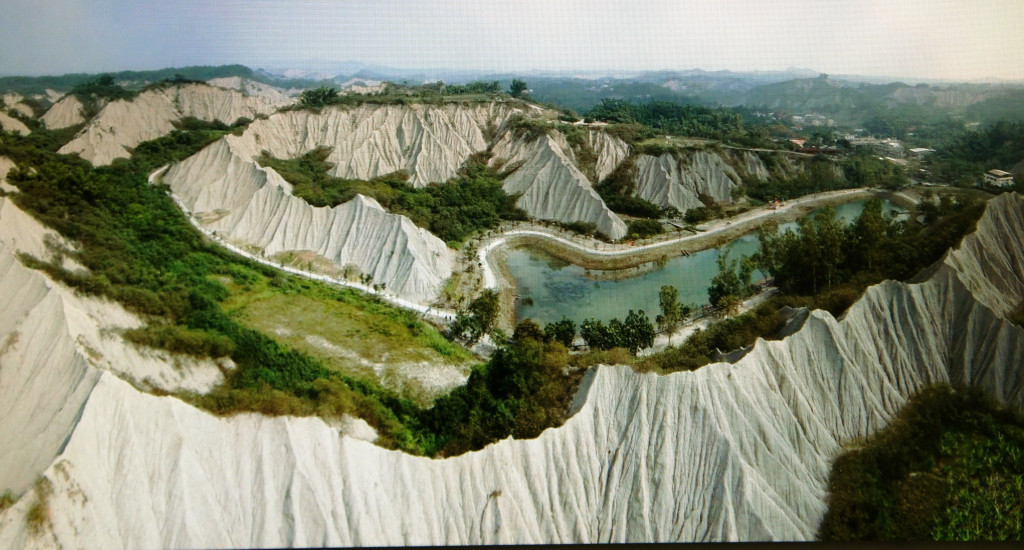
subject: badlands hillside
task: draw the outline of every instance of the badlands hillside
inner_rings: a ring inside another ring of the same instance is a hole
[[[2,447],[2,486],[18,496],[0,516],[0,545],[7,547],[206,547],[734,540],[802,540],[812,538],[826,509],[825,488],[831,461],[845,443],[881,429],[911,394],[930,383],[951,382],[977,386],[1016,409],[1024,409],[1024,331],[1004,317],[1024,296],[1024,198],[1008,193],[991,201],[977,228],[919,284],[888,282],[871,288],[840,320],[816,310],[797,333],[778,342],[760,341],[742,360],[666,376],[639,374],[625,367],[600,367],[588,372],[566,424],[531,440],[505,440],[464,456],[441,460],[415,457],[362,442],[317,418],[265,417],[249,413],[221,419],[172,397],[144,393],[125,380],[158,374],[105,328],[132,324],[132,318],[104,301],[80,297],[14,258],[18,250],[43,251],[46,230],[6,202],[0,205],[0,293],[10,298],[0,303],[0,439],[17,444]],[[25,521],[26,516],[42,506],[48,511],[41,528]],[[167,384],[202,384],[199,374],[167,379]]]
[[[436,309],[440,292],[487,255],[479,240],[444,240],[396,206],[392,193],[422,201],[430,190],[451,190],[470,168],[490,175],[490,189],[534,219],[592,226],[611,239],[623,239],[635,218],[610,209],[621,193],[657,206],[658,216],[734,200],[752,184],[802,178],[825,164],[839,176],[839,163],[712,143],[679,147],[665,135],[639,141],[615,125],[566,123],[552,110],[499,95],[465,101],[367,98],[308,108],[279,90],[239,78],[156,86],[131,97],[85,105],[72,93],[55,102],[29,136],[0,138],[0,397],[0,503],[0,547],[233,547],[786,540],[813,540],[829,507],[828,484],[835,457],[882,429],[922,389],[937,383],[974,386],[1015,411],[1024,411],[1024,329],[1010,321],[1024,301],[1024,197],[1010,192],[969,208],[983,215],[962,242],[910,282],[887,281],[870,287],[838,318],[823,310],[804,311],[779,340],[758,340],[735,359],[669,375],[633,370],[643,364],[609,352],[596,361],[574,366],[565,347],[508,343],[479,366],[465,349],[423,319],[451,322],[455,312]],[[313,152],[326,158],[315,169],[368,188],[330,206],[314,206],[300,195],[288,162],[305,163]],[[290,256],[367,277],[351,285],[401,305],[320,283],[325,277],[278,264]],[[393,378],[422,379],[442,395],[414,403]],[[930,202],[934,213],[965,206],[956,200]],[[608,251],[595,240],[582,240],[597,255]],[[958,229],[922,223],[922,232],[941,231]],[[710,223],[704,236],[737,220]],[[198,130],[173,132],[184,118]],[[631,243],[616,243],[617,253],[631,254]]]
[[[279,109],[295,101],[271,86],[235,77],[210,80],[210,85],[194,83],[157,86],[129,99],[96,100],[103,108],[88,122],[79,97],[71,93],[54,104],[40,119],[50,129],[86,124],[59,152],[76,154],[98,166],[126,157],[140,143],[168,134],[183,117],[230,124],[242,119],[256,119],[234,135],[227,135],[190,158],[169,167],[161,176],[181,200],[181,205],[219,237],[242,247],[253,247],[268,257],[287,252],[312,252],[343,270],[352,266],[401,297],[429,303],[437,298],[445,280],[451,275],[455,253],[430,233],[419,229],[403,217],[388,215],[371,198],[333,208],[313,207],[293,195],[290,185],[271,169],[259,165],[261,154],[289,160],[324,147],[333,177],[366,180],[401,171],[409,174],[409,184],[419,187],[449,181],[470,158],[485,154],[490,165],[504,174],[503,188],[531,218],[567,223],[585,222],[612,240],[627,235],[626,220],[610,209],[594,186],[619,171],[626,175],[625,191],[658,207],[673,207],[681,211],[703,205],[702,196],[729,203],[735,190],[745,183],[766,181],[771,175],[760,153],[720,148],[646,154],[602,128],[556,124],[554,112],[520,101],[340,105],[318,109]],[[374,212],[372,236],[356,247],[337,238],[364,219],[358,212]],[[799,162],[782,163],[784,176],[801,170]]]
[[[229,125],[241,118],[251,119],[268,114],[291,101],[286,98],[248,96],[238,91],[219,88],[202,84],[188,84],[160,87],[148,90],[129,100],[117,100],[106,104],[78,135],[59,151],[66,154],[77,153],[95,165],[109,165],[115,158],[128,158],[130,149],[145,141],[165,135],[174,129],[173,123],[187,117],[193,117],[205,121],[217,121]],[[51,118],[56,127],[78,120],[76,100],[70,95],[53,107],[58,109]]]
[[[657,157],[635,153],[627,143],[600,128],[549,125],[543,133],[523,131],[524,121],[548,121],[553,114],[522,102],[497,102],[462,104],[371,104],[327,107],[319,111],[287,110],[256,120],[239,135],[229,135],[190,158],[171,167],[162,178],[181,199],[184,207],[219,235],[242,246],[255,246],[269,256],[287,250],[311,250],[340,267],[352,264],[402,296],[428,302],[436,298],[442,283],[451,273],[451,254],[423,235],[425,248],[408,247],[420,241],[405,232],[399,242],[376,248],[381,253],[371,256],[338,252],[311,225],[298,229],[304,212],[319,212],[291,194],[290,187],[270,168],[259,166],[258,158],[265,153],[277,158],[292,159],[325,147],[332,177],[368,180],[399,171],[409,173],[409,183],[416,187],[448,181],[473,155],[487,154],[491,166],[505,173],[504,192],[517,197],[517,203],[530,217],[566,223],[587,222],[613,240],[627,235],[626,221],[607,206],[594,187],[628,160],[636,168],[628,173],[635,196],[661,207],[672,206],[682,211],[702,205],[702,194],[727,203],[744,181],[765,181],[770,173],[758,153],[726,149],[668,153]],[[405,247],[418,275],[389,268],[392,246]],[[800,170],[800,163],[787,163],[788,175]],[[569,132],[585,137],[569,143]],[[277,193],[271,202],[261,197],[266,193]],[[271,235],[287,240],[271,244]],[[337,214],[316,214],[334,219]]]

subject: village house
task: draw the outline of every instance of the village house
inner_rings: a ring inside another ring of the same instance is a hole
[[[1013,176],[1011,173],[997,169],[993,169],[986,172],[984,176],[984,180],[986,184],[1004,187],[1008,187],[1013,185]]]

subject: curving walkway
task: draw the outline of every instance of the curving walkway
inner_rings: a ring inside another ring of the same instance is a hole
[[[448,322],[454,320],[456,313],[450,310],[437,308],[408,300],[387,292],[375,289],[369,285],[337,278],[292,267],[256,255],[226,241],[198,222],[180,199],[175,193],[170,191],[170,195],[192,225],[213,241],[237,254],[255,262],[275,268],[303,278],[317,281],[336,286],[355,289],[376,296],[393,305],[414,311],[439,321]],[[164,166],[151,173],[148,177],[148,181],[152,184],[169,166]]]
[[[510,238],[526,236],[558,243],[582,255],[593,257],[626,257],[713,236],[726,231],[756,225],[771,216],[788,212],[799,207],[812,206],[847,196],[865,193],[872,189],[864,187],[814,194],[787,201],[786,205],[775,210],[764,207],[741,214],[732,218],[716,220],[710,223],[705,231],[696,234],[676,237],[641,245],[608,244],[589,239],[571,239],[545,229],[514,229],[485,241],[478,251],[478,260],[481,264],[484,289],[498,289],[499,280],[490,261],[490,253],[507,243]],[[447,322],[454,320],[457,312],[414,302],[364,284],[337,278],[292,267],[256,255],[226,241],[198,222],[176,194],[171,191],[170,195],[192,225],[213,241],[237,254],[255,262],[275,268],[297,276],[336,286],[355,289],[376,296],[393,305],[411,310],[438,321]],[[164,166],[149,174],[148,179],[152,184],[169,166]]]
[[[870,192],[872,188],[865,187],[827,192],[810,195],[787,201],[786,205],[774,210],[764,207],[749,211],[731,218],[717,220],[708,225],[706,230],[700,233],[667,239],[652,243],[637,246],[623,245],[606,245],[598,249],[593,248],[594,240],[571,239],[546,230],[534,229],[511,230],[489,240],[479,250],[478,259],[482,266],[485,288],[498,288],[498,278],[489,260],[490,252],[507,243],[510,237],[526,236],[559,243],[582,255],[593,257],[624,257],[710,237],[728,230],[733,231],[739,228],[756,225],[771,216],[788,212],[799,207],[813,206],[818,203],[829,202],[842,197]]]

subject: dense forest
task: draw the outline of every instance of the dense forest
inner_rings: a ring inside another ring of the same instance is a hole
[[[934,175],[951,183],[967,185],[979,183],[983,173],[990,169],[999,169],[1008,171],[1024,162],[1024,120],[1014,122],[1003,120],[985,128],[957,134],[934,153],[929,166]]]

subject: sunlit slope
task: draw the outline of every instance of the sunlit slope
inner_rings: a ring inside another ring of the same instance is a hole
[[[83,103],[73,94],[68,94],[50,107],[40,118],[41,122],[49,129],[61,129],[86,122]]]
[[[143,394],[106,372],[97,376],[70,428],[68,442],[45,472],[54,490],[48,501],[51,521],[39,536],[26,529],[25,515],[38,497],[31,491],[0,516],[0,545],[17,548],[42,539],[64,546],[111,547],[191,547],[712,540],[811,539],[826,508],[825,489],[830,463],[843,442],[878,430],[918,388],[937,382],[969,383],[1020,409],[1024,401],[1024,332],[999,314],[1024,298],[1024,197],[1004,194],[991,202],[976,231],[921,284],[885,283],[874,287],[838,322],[825,312],[814,312],[800,331],[783,341],[761,342],[737,364],[713,364],[699,370],[665,376],[639,375],[624,367],[600,367],[587,376],[566,425],[527,441],[504,440],[477,452],[445,460],[412,457],[342,436],[317,418],[265,418],[250,414],[219,419],[172,398]],[[68,367],[27,357],[10,384]],[[44,388],[47,395],[67,391],[71,381],[56,378]],[[67,323],[55,314],[48,322],[59,327]],[[28,297],[20,309],[37,308]]]
[[[58,152],[66,154],[76,153],[96,166],[110,164],[114,159],[130,157],[129,150],[141,143],[167,134],[174,129],[173,123],[187,117],[230,124],[241,118],[251,119],[274,112],[289,101],[261,96],[247,96],[239,91],[192,83],[194,84],[171,85],[148,90],[129,100],[117,100],[106,104],[71,141],[63,146]],[[62,112],[59,117],[55,114],[53,119],[62,124],[75,118]],[[64,107],[74,112],[73,104]]]

